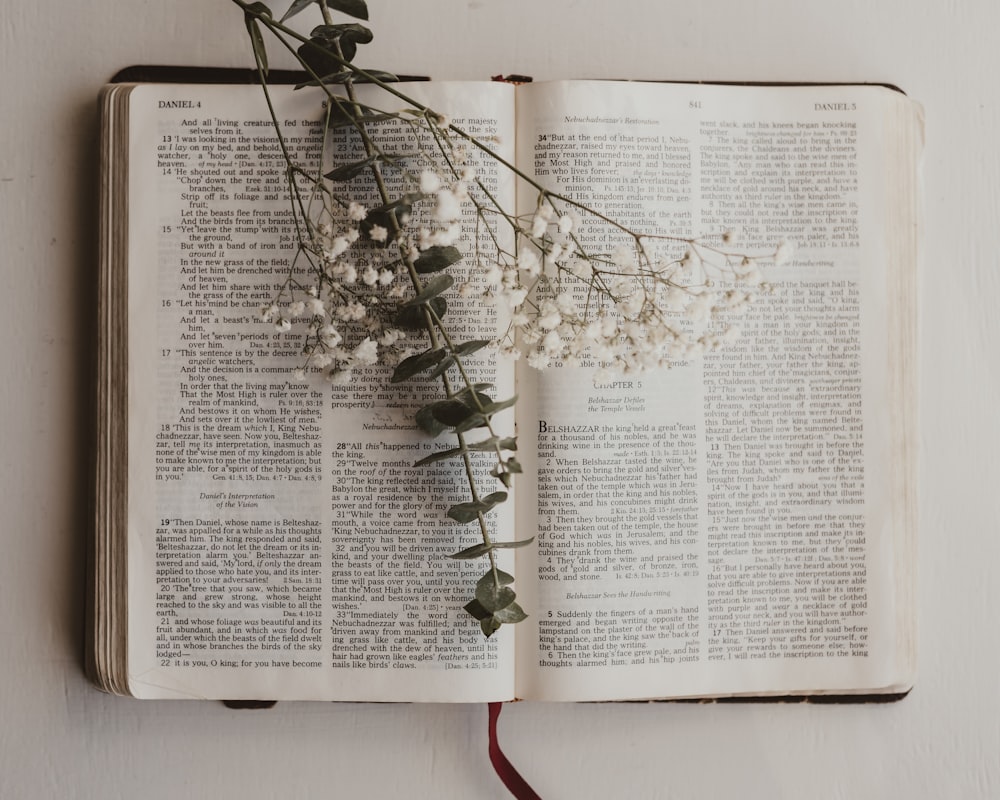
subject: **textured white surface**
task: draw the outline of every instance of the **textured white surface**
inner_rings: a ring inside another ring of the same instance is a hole
[[[920,659],[917,689],[902,703],[884,706],[686,705],[509,706],[500,722],[507,753],[543,796],[714,798],[983,798],[1000,796],[1000,609],[998,475],[1000,325],[998,191],[1000,176],[1000,57],[995,43],[1000,7],[994,0],[838,0],[694,0],[674,2],[371,0],[376,37],[364,64],[444,78],[482,78],[501,71],[555,77],[869,81],[894,82],[925,105],[927,118],[925,259],[922,302]],[[0,375],[0,489],[0,798],[115,798],[505,797],[485,758],[485,707],[284,704],[268,712],[232,712],[215,703],[127,701],[91,690],[81,672],[84,537],[87,529],[88,425],[95,267],[96,94],[113,72],[132,63],[247,65],[241,15],[225,0],[34,3],[6,0],[0,6],[0,120],[0,317],[7,338]]]

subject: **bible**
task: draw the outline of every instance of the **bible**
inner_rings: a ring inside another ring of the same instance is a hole
[[[498,540],[534,538],[532,546],[500,551],[501,568],[514,576],[526,619],[485,638],[463,607],[482,565],[447,556],[478,541],[478,532],[444,516],[450,504],[463,500],[461,468],[450,462],[412,467],[442,446],[413,425],[413,411],[438,389],[431,381],[386,388],[388,368],[362,368],[349,385],[294,379],[295,347],[259,317],[288,271],[295,242],[283,161],[260,86],[114,84],[102,94],[98,405],[88,667],[100,689],[141,698],[468,702],[514,700],[588,701],[749,696],[902,694],[914,681],[916,494],[915,319],[922,111],[901,92],[882,86],[761,86],[567,81],[516,86],[497,82],[413,83],[405,91],[482,139],[535,181],[638,229],[698,237],[733,228],[751,251],[786,237],[796,244],[790,261],[766,269],[773,289],[739,317],[740,334],[722,348],[668,369],[607,376],[586,365],[542,369],[477,352],[476,377],[519,402],[499,418],[517,441],[522,473],[490,520]],[[273,87],[273,101],[288,146],[305,154],[320,149],[320,99],[313,90]],[[468,339],[498,337],[504,316],[486,303],[456,300],[448,315]],[[511,214],[529,213],[509,173],[485,157],[476,164],[480,179]],[[358,87],[373,108],[390,102],[373,87]],[[476,221],[462,220],[466,241],[476,241]]]

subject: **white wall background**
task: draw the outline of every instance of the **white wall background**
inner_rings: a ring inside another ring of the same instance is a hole
[[[993,0],[695,0],[653,1],[539,0],[370,0],[376,37],[363,64],[443,78],[480,78],[511,70],[541,77],[610,77],[782,81],[882,81],[896,83],[925,105],[927,119],[925,264],[922,279],[920,671],[916,690],[903,702],[886,706],[718,705],[528,705],[508,706],[501,720],[501,737],[509,756],[544,797],[798,798],[983,798],[1000,796],[1000,539],[998,535],[1000,332],[998,185],[1000,181],[1000,5]],[[282,704],[268,712],[233,712],[216,703],[131,701],[102,695],[88,686],[81,669],[91,358],[94,328],[97,90],[115,71],[133,63],[246,66],[249,61],[240,11],[225,0],[36,2],[2,0],[0,14],[0,328],[5,334],[0,377],[0,798],[119,798],[506,797],[485,756],[485,706]]]

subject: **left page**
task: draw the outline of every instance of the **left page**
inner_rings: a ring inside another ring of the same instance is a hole
[[[128,663],[131,692],[136,696],[377,701],[487,701],[513,698],[513,640],[506,628],[487,641],[464,610],[480,566],[446,556],[476,542],[477,533],[444,517],[448,505],[465,500],[464,477],[448,464],[413,470],[412,463],[442,446],[415,431],[412,413],[441,390],[431,383],[386,387],[389,367],[365,367],[349,385],[332,385],[317,374],[294,380],[301,342],[260,321],[260,309],[270,303],[294,253],[294,229],[281,153],[259,86],[136,86],[130,98],[128,303],[129,329]],[[404,91],[477,134],[498,137],[500,151],[513,161],[513,90],[504,84],[407,84]],[[320,152],[321,93],[280,87],[273,92],[288,147],[301,153]],[[448,315],[463,325],[468,339],[495,337],[497,318],[457,306]],[[498,392],[514,393],[511,369],[483,358],[476,378],[496,384]],[[480,175],[502,203],[513,199],[510,182],[479,164]],[[499,532],[513,527],[508,510],[493,517]],[[371,92],[363,101],[386,110],[390,101]],[[477,229],[464,223],[466,251]]]

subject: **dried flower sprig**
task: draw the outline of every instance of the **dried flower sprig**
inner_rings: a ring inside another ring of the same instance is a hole
[[[261,320],[302,339],[302,359],[294,375],[302,381],[319,372],[335,383],[349,382],[357,370],[376,365],[391,366],[393,384],[419,376],[441,379],[442,396],[417,411],[414,423],[434,438],[448,431],[455,443],[417,462],[417,466],[455,458],[463,464],[470,498],[447,509],[451,520],[478,525],[481,541],[452,555],[458,559],[487,558],[489,565],[465,609],[478,620],[485,635],[525,618],[512,587],[513,577],[497,568],[496,550],[527,545],[531,540],[494,542],[485,515],[505,500],[514,475],[520,472],[515,441],[495,427],[494,416],[515,405],[516,397],[494,400],[473,377],[468,358],[489,346],[513,358],[524,356],[532,367],[590,365],[600,381],[610,372],[636,372],[675,364],[714,349],[737,334],[730,318],[766,287],[760,267],[788,256],[787,244],[762,258],[732,252],[730,234],[703,240],[633,230],[567,196],[553,192],[496,154],[489,144],[452,125],[448,118],[400,92],[388,72],[360,69],[352,63],[359,45],[372,41],[372,31],[358,23],[334,23],[332,10],[367,21],[365,0],[295,0],[279,22],[263,3],[234,0],[243,10],[261,80],[284,158],[297,233],[296,253],[287,276],[272,302],[261,309]],[[286,145],[267,85],[268,62],[262,27],[295,56],[323,101],[322,147],[316,163],[298,164]],[[498,303],[509,323],[496,339],[456,341],[445,322],[448,293]],[[500,206],[476,172],[475,157],[491,159],[535,190],[534,212],[519,217]],[[374,83],[405,106],[402,111],[380,109],[360,102],[354,87],[359,83]],[[315,3],[324,21],[307,38],[285,25],[287,20]],[[493,460],[491,473],[504,488],[487,494],[478,486],[472,458],[481,453]],[[404,155],[380,146],[386,125],[408,133],[409,150]],[[336,161],[326,148],[333,137],[353,138],[352,160]],[[478,234],[469,254],[461,253],[461,219],[473,215]],[[620,243],[609,253],[594,245],[598,228]],[[374,188],[374,194],[351,194],[359,178]]]

